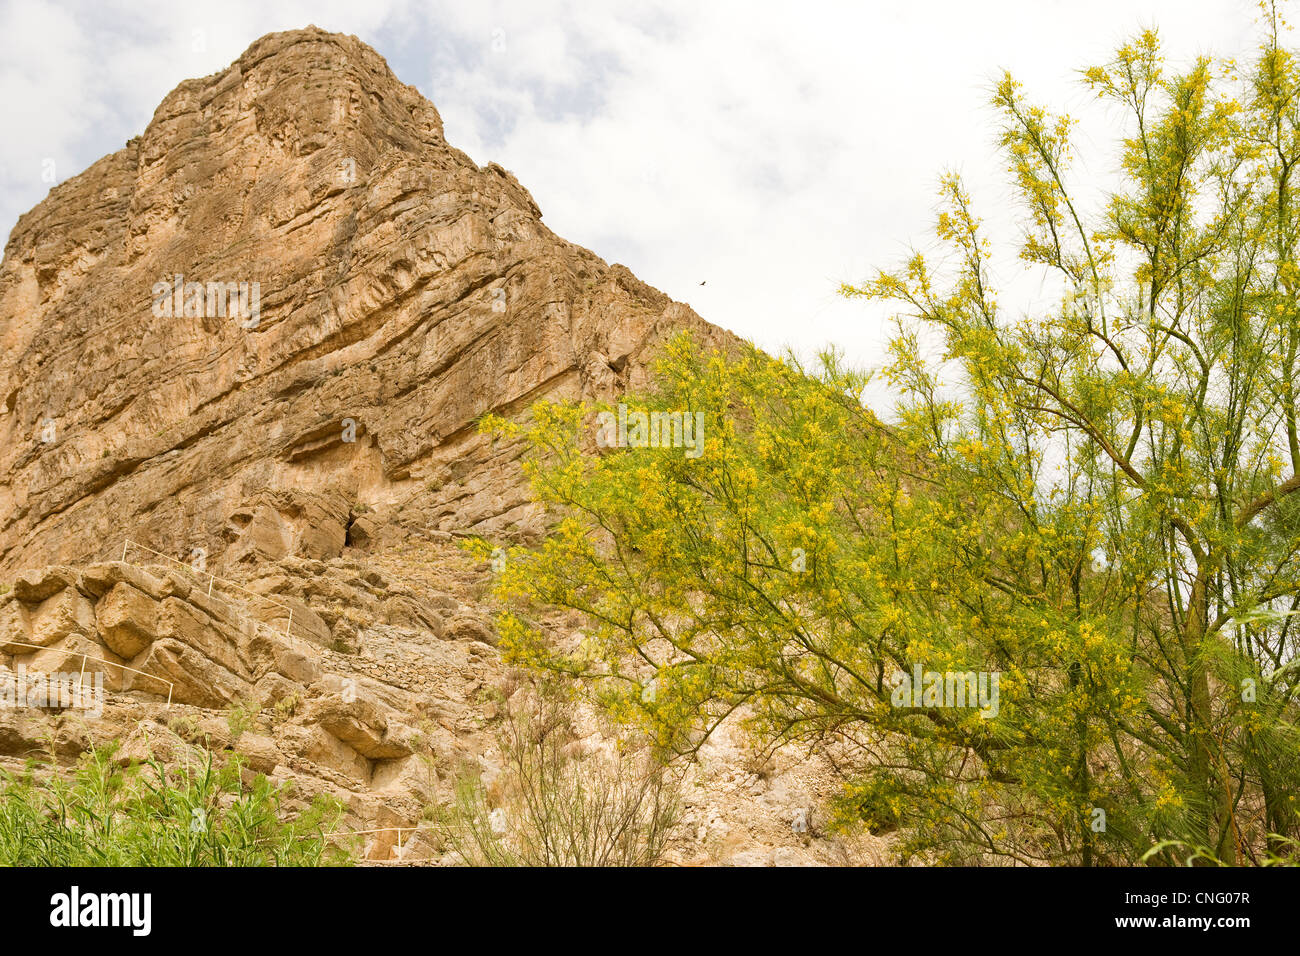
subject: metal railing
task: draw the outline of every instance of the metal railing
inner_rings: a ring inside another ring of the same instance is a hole
[[[427,832],[450,829],[444,825],[432,825],[426,824],[414,826],[394,826],[369,829],[329,832],[322,834],[324,838],[336,837],[349,837],[393,831],[397,832],[397,842],[392,849],[397,855],[397,859],[381,860],[373,860],[363,857],[362,861],[368,864],[392,864],[412,862],[428,862],[402,859],[401,855],[406,848],[402,842],[402,833]],[[367,847],[363,852],[367,852],[371,847]]]

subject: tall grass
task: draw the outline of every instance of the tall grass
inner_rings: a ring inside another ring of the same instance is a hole
[[[248,788],[241,783],[241,765],[235,758],[216,765],[210,752],[190,764],[168,768],[155,760],[123,767],[113,760],[112,749],[86,752],[69,778],[55,774],[38,781],[34,768],[21,775],[0,772],[0,866],[137,866],[170,867],[234,866],[311,866],[347,864],[347,854],[328,843],[325,834],[335,828],[344,811],[337,800],[319,797],[306,809],[288,819],[283,815],[283,791],[260,774]]]

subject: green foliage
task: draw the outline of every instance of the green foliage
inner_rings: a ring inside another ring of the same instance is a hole
[[[530,445],[533,488],[560,520],[540,549],[513,549],[500,576],[502,646],[508,659],[580,680],[615,718],[649,727],[661,745],[689,753],[720,719],[738,710],[765,742],[832,739],[854,756],[841,808],[847,818],[900,833],[899,853],[943,862],[1180,863],[1193,846],[1202,862],[1265,863],[1293,857],[1300,832],[1296,613],[1300,608],[1300,446],[1295,397],[1300,331],[1292,168],[1300,157],[1300,67],[1273,30],[1248,68],[1199,60],[1182,74],[1167,73],[1154,33],[1146,32],[1083,77],[1093,90],[1129,112],[1117,149],[1124,180],[1098,214],[1088,215],[1074,199],[1069,121],[1029,103],[1009,76],[995,90],[1002,145],[1027,219],[1021,256],[1030,277],[1062,292],[1012,315],[1000,304],[988,266],[992,251],[959,178],[947,177],[936,234],[945,254],[934,263],[922,255],[843,293],[891,302],[899,310],[888,375],[899,401],[889,428],[863,406],[865,379],[828,352],[814,369],[747,349],[708,355],[684,338],[667,347],[651,392],[627,401],[637,407],[705,413],[706,452],[696,460],[665,448],[595,449],[590,407],[539,405],[528,424],[483,423]],[[1000,675],[997,716],[966,707],[897,707],[893,676],[913,669]],[[539,622],[547,605],[580,610],[588,625],[577,649],[556,648]]]
[[[180,738],[187,742],[197,744],[203,743],[207,736],[199,729],[199,724],[196,718],[190,715],[180,715],[168,720],[168,728]]]
[[[302,702],[300,696],[297,692],[292,692],[275,702],[273,709],[275,716],[282,720],[286,720],[296,714],[301,706]]]
[[[157,761],[123,767],[114,762],[112,751],[92,750],[83,756],[70,780],[54,775],[39,783],[32,772],[22,777],[0,773],[0,866],[312,866],[347,863],[346,856],[329,845],[324,835],[341,820],[343,808],[335,801],[321,797],[291,819],[282,819],[282,792],[260,774],[249,788],[241,785],[240,765],[236,759],[217,767],[208,753],[201,765],[167,768]]]
[[[1144,861],[1173,853],[1176,858],[1181,857],[1185,866],[1225,866],[1230,865],[1217,857],[1212,850],[1203,846],[1192,846],[1180,841],[1163,841],[1150,849],[1142,856]],[[1261,866],[1272,866],[1291,867],[1300,866],[1300,841],[1273,834],[1270,838],[1270,850],[1258,861]]]
[[[227,715],[227,723],[231,735],[232,743],[237,742],[244,732],[255,726],[261,709],[259,705],[235,701]]]

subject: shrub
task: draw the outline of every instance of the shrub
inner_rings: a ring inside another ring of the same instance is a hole
[[[670,832],[680,816],[679,786],[647,748],[622,747],[580,755],[576,751],[576,737],[567,718],[555,703],[533,700],[529,706],[507,707],[498,739],[505,762],[503,773],[489,792],[476,772],[464,773],[457,783],[454,809],[443,815],[450,847],[470,866],[650,866],[660,863]]]

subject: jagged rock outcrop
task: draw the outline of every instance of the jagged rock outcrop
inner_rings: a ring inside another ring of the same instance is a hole
[[[28,672],[102,671],[108,690],[137,692],[180,704],[220,707],[261,698],[273,705],[269,688],[305,691],[303,667],[295,666],[296,645],[302,642],[287,626],[276,628],[221,594],[206,593],[181,572],[165,572],[157,576],[129,563],[92,564],[81,570],[56,566],[27,574],[22,580],[26,586],[0,596],[0,620],[5,621],[0,647],[11,670],[20,663]],[[309,611],[300,612],[299,632],[309,629]]]
[[[518,413],[538,397],[608,394],[643,374],[646,348],[668,331],[691,327],[707,338],[720,335],[687,308],[546,229],[536,203],[511,173],[494,164],[481,168],[445,141],[438,112],[360,40],[314,29],[267,35],[218,75],[184,82],[165,98],[143,134],[65,183],[19,221],[6,246],[0,285],[0,569],[113,557],[125,535],[186,559],[197,548],[224,562],[291,555],[321,558],[340,554],[358,509],[429,529],[528,527],[532,516],[510,449],[495,449],[473,426],[484,412]],[[246,283],[245,298],[217,283]]]

